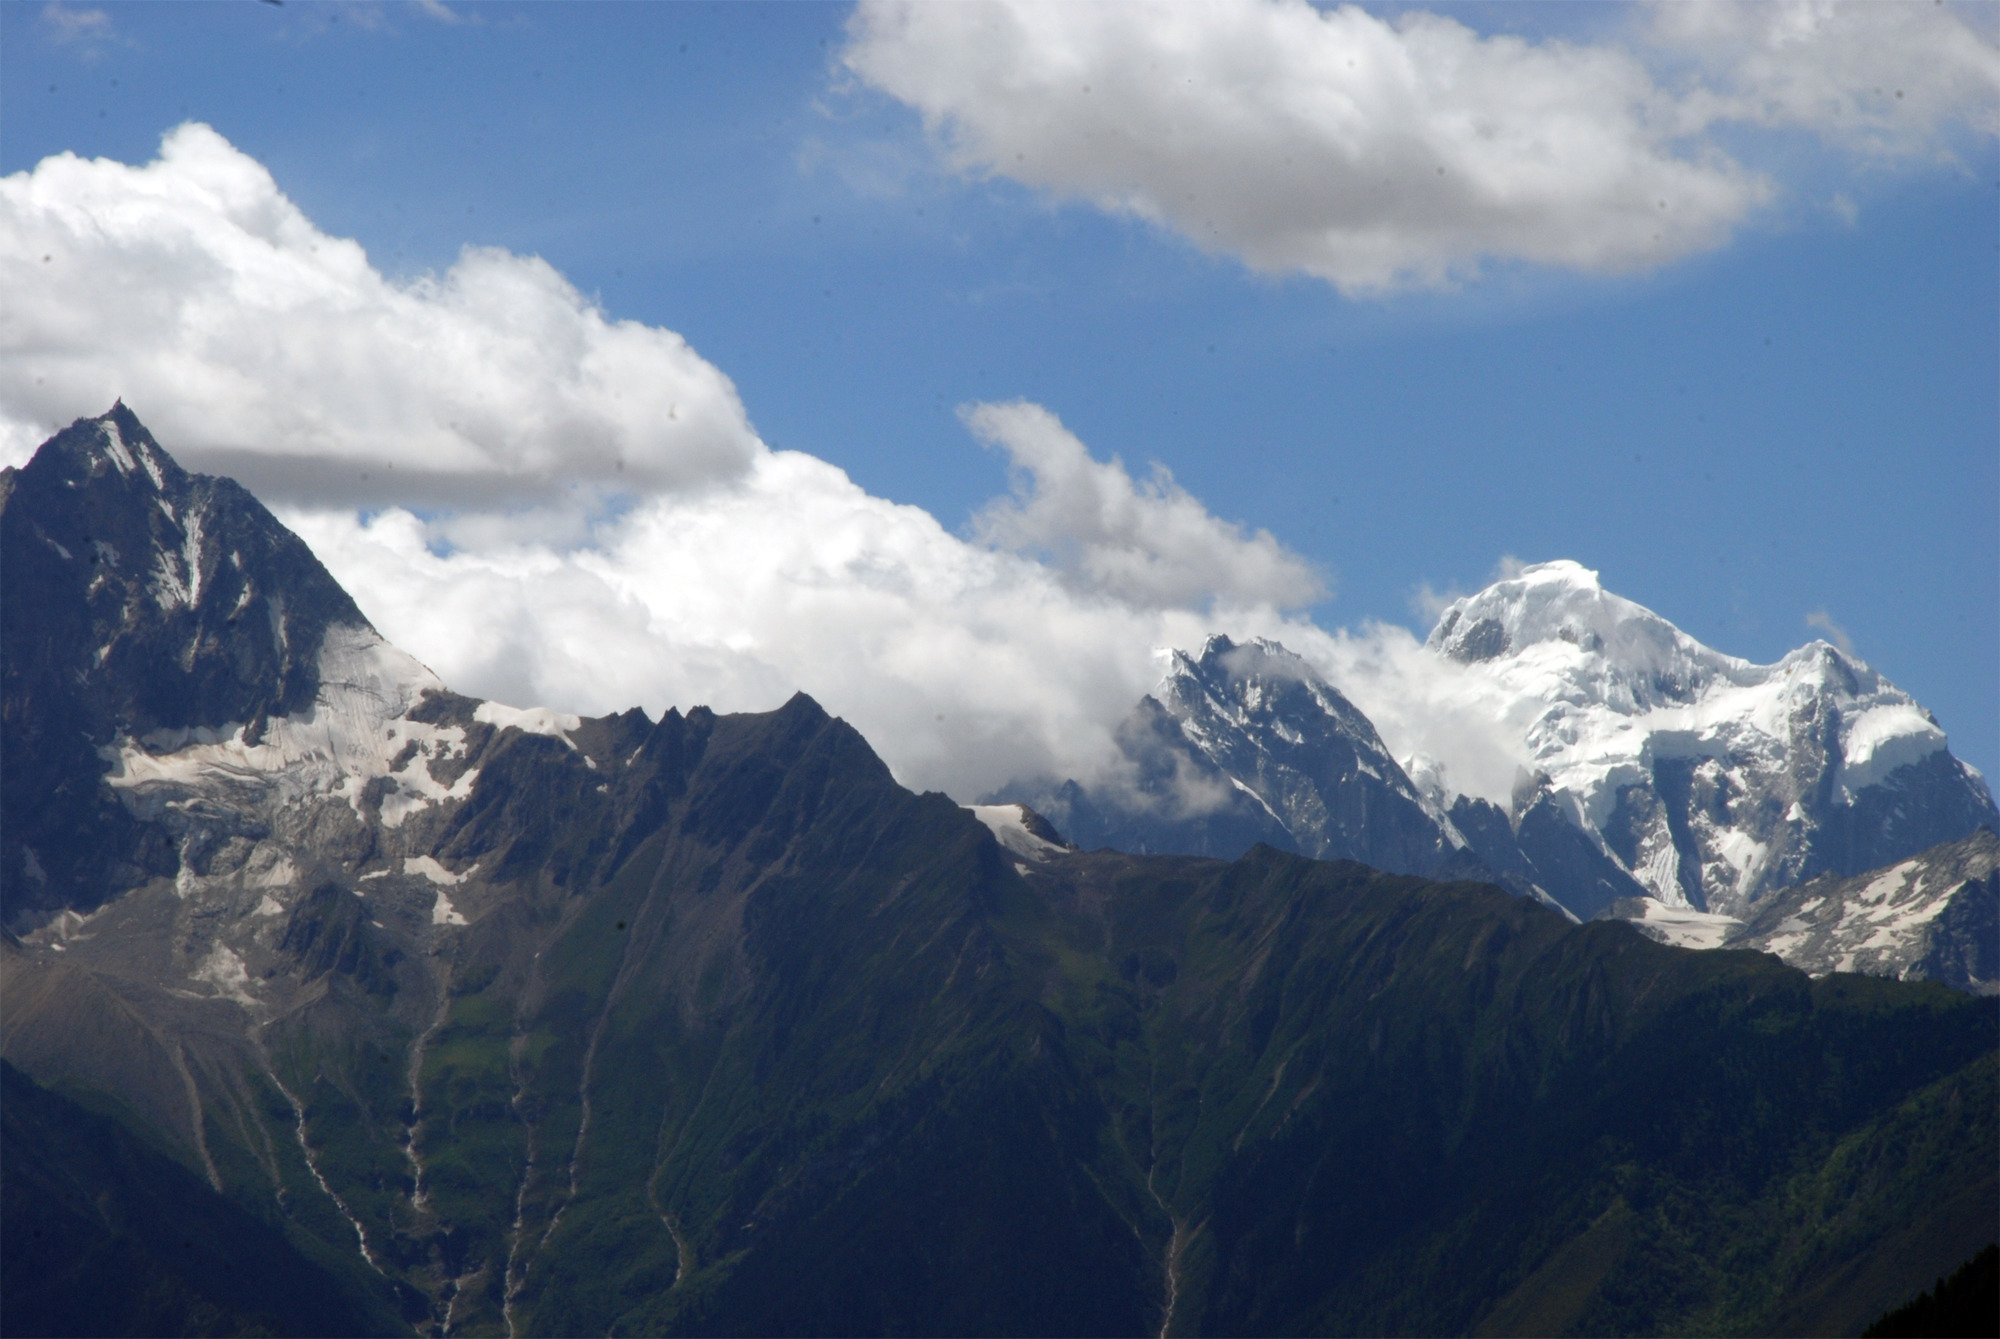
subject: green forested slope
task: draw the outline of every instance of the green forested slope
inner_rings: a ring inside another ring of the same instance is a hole
[[[285,1222],[351,1256],[353,1231],[279,1154],[297,1138],[275,1084],[298,1098],[316,1165],[366,1232],[378,1263],[454,1333],[1445,1333],[1756,1333],[1858,1328],[1982,1247],[1999,1212],[1995,1004],[1932,987],[1839,977],[1816,982],[1764,955],[1667,949],[1616,923],[1579,926],[1488,886],[1435,884],[1257,850],[1234,863],[1099,852],[1019,862],[949,798],[902,790],[855,732],[801,697],[773,714],[586,721],[574,741],[508,734],[481,753],[479,782],[437,852],[488,882],[472,924],[442,940],[423,977],[345,892],[303,900],[285,934],[312,1001],[257,1033],[272,1076],[229,1081],[260,1098],[208,1131],[207,1150],[239,1203],[270,1203],[283,1182]],[[68,977],[12,969],[9,1001],[33,999],[7,1022],[10,1040],[57,1036]],[[193,1086],[226,1059],[187,1034]]]
[[[312,1239],[290,1240],[280,1222],[253,1216],[117,1122],[38,1086],[11,1065],[0,1060],[0,1331],[10,1335],[320,1335],[407,1334],[386,1283],[369,1281],[348,1254],[323,1251]]]

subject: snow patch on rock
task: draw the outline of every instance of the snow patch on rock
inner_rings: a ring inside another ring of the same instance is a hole
[[[267,721],[260,738],[251,743],[247,724],[157,732],[102,750],[112,767],[107,781],[137,806],[187,793],[243,798],[246,792],[263,791],[279,803],[295,803],[315,796],[340,795],[361,815],[365,783],[379,777],[395,777],[397,804],[383,818],[393,828],[415,807],[470,793],[459,785],[446,789],[429,776],[430,759],[464,755],[464,730],[407,719],[424,693],[444,688],[436,675],[365,627],[337,625],[327,630],[318,657],[320,688],[314,704],[300,713]],[[411,743],[417,751],[400,770],[395,762]]]
[[[258,1002],[252,991],[252,980],[242,959],[234,950],[225,945],[216,944],[192,974],[195,980],[206,981],[213,985],[219,995],[253,1007]]]
[[[138,466],[122,438],[122,434],[115,420],[107,416],[99,420],[104,441],[106,454],[122,473],[128,474]]]
[[[515,708],[489,701],[479,703],[473,718],[502,730],[510,728],[559,739],[572,748],[577,748],[568,734],[581,726],[581,718],[573,714],[557,712],[547,708]]]
[[[420,876],[441,887],[455,887],[477,870],[476,864],[462,873],[453,873],[431,855],[406,858],[403,865],[405,874]]]
[[[1002,847],[1012,853],[1033,861],[1039,861],[1065,853],[1065,848],[1034,833],[1027,828],[1024,806],[1017,804],[969,805],[970,812],[991,831]]]
[[[1646,898],[1642,914],[1631,921],[1641,932],[1660,942],[1680,947],[1707,949],[1722,947],[1743,925],[1737,918],[1717,913],[1702,912],[1688,907],[1672,907]]]

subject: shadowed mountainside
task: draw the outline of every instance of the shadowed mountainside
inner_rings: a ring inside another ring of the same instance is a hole
[[[276,1218],[260,1218],[215,1192],[203,1179],[114,1121],[42,1088],[0,1060],[0,1235],[7,1245],[0,1268],[0,1329],[11,1335],[354,1335],[394,1330],[398,1322],[389,1288],[369,1280],[347,1251],[333,1251],[309,1237],[291,1241]]]

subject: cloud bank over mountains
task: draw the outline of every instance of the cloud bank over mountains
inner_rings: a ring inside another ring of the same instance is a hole
[[[917,110],[952,166],[1160,224],[1208,252],[1232,256],[1262,273],[1313,275],[1351,294],[1445,285],[1476,273],[1482,261],[1521,261],[1599,274],[1649,269],[1719,246],[1743,220],[1781,194],[1776,181],[1734,159],[1721,136],[1744,127],[1804,131],[1841,150],[1886,158],[1936,153],[1954,131],[2000,131],[2000,51],[1944,6],[1702,2],[1653,5],[1621,45],[1484,36],[1451,19],[1415,9],[1386,20],[1349,4],[1321,11],[1301,0],[1157,0],[1113,4],[1012,0],[974,6],[862,0],[842,60],[862,81]]]
[[[1429,755],[1459,791],[1505,803],[1523,766],[1525,725],[1480,680],[1393,625],[1328,631],[1304,614],[1332,582],[1271,535],[1216,516],[1165,474],[1095,457],[1049,408],[1024,402],[966,406],[968,433],[1008,456],[1014,486],[955,533],[926,511],[870,495],[829,462],[765,445],[729,378],[670,330],[610,317],[542,259],[471,247],[445,272],[402,282],[379,272],[357,242],[321,232],[258,164],[206,125],[171,130],[156,161],[139,166],[61,155],[0,181],[0,464],[20,464],[54,429],[123,397],[188,467],[240,478],[306,538],[381,630],[464,693],[567,710],[768,709],[802,689],[864,731],[906,783],[970,799],[1019,776],[1099,776],[1116,723],[1157,680],[1159,648],[1198,646],[1209,633],[1278,639],[1318,667],[1369,715],[1397,756]],[[1995,48],[1949,8],[1678,5],[1647,12],[1626,47],[1482,36],[1447,18],[1248,0],[1213,5],[907,6],[871,0],[856,12],[844,61],[869,84],[920,109],[957,165],[1148,219],[1260,269],[1316,275],[1351,293],[1451,282],[1496,258],[1607,272],[1652,267],[1718,244],[1779,187],[1718,148],[1718,127],[1799,129],[1872,162],[1937,153],[1957,134],[1995,130]]]
[[[1095,460],[1046,408],[1022,403],[968,407],[969,427],[1011,457],[1017,486],[960,537],[922,510],[869,495],[825,460],[768,448],[756,435],[729,379],[670,331],[608,318],[541,259],[470,249],[447,274],[400,284],[375,271],[359,244],[318,231],[257,163],[204,125],[168,133],[157,161],[140,167],[60,156],[0,182],[0,277],[11,297],[0,327],[0,463],[19,464],[58,426],[124,398],[187,466],[240,477],[309,542],[383,632],[462,692],[591,713],[632,706],[766,710],[801,688],[864,730],[907,782],[969,797],[1025,772],[1089,773],[1109,752],[1109,730],[1157,677],[1154,648],[1195,644],[1211,630],[1282,637],[1305,626],[1284,613],[1317,597],[1320,578],[1271,536],[1217,519],[1162,472],[1136,480],[1120,462]]]
[[[445,274],[398,285],[377,272],[357,242],[321,233],[281,191],[265,169],[204,124],[185,124],[165,135],[158,160],[141,168],[61,154],[7,180],[0,222],[0,282],[10,296],[0,329],[6,362],[0,452],[17,462],[58,424],[122,394],[197,468],[233,474],[269,501],[499,508],[572,495],[581,506],[612,492],[648,493],[742,477],[761,448],[731,382],[671,331],[608,318],[543,260],[470,247]]]

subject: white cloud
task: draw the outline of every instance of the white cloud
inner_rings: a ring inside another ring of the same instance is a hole
[[[1459,23],[1417,11],[1392,23],[1349,6],[1321,13],[1300,0],[1091,4],[1026,0],[971,6],[864,0],[853,21],[846,63],[866,81],[920,110],[960,168],[999,175],[1168,226],[1207,250],[1237,255],[1257,270],[1313,274],[1352,292],[1448,282],[1490,256],[1608,272],[1649,266],[1713,246],[1767,194],[1764,183],[1718,155],[1680,153],[1673,140],[1674,107],[1635,58],[1612,49],[1481,36]]]
[[[768,710],[801,689],[860,728],[906,783],[971,798],[1020,774],[1092,775],[1110,754],[1110,730],[1157,678],[1153,646],[1197,644],[1214,620],[1206,610],[1142,608],[1071,588],[1061,575],[1027,558],[969,543],[949,533],[928,513],[868,495],[832,465],[795,452],[763,454],[744,481],[728,488],[655,497],[598,529],[590,546],[567,550],[541,545],[434,554],[416,517],[394,510],[363,523],[352,512],[284,513],[385,633],[464,691],[596,714],[640,703],[651,712],[703,703],[721,710]],[[1216,612],[1225,625],[1279,627],[1275,614]]]
[[[52,42],[62,45],[78,44],[88,46],[116,39],[115,28],[109,13],[101,9],[78,9],[51,1],[43,7],[40,17],[44,31]]]
[[[1239,527],[1214,517],[1157,463],[1145,483],[1135,482],[1118,459],[1099,463],[1054,414],[1036,404],[1020,403],[972,405],[964,417],[980,438],[1007,451],[1015,468],[1015,497],[992,503],[975,518],[975,534],[1000,547],[1043,556],[1080,585],[1142,607],[1191,607],[1219,595],[1243,604],[1304,605],[1319,597],[1323,589],[1310,567],[1263,529],[1246,537]]]
[[[1717,147],[1712,133],[1725,125],[1803,127],[1847,148],[1914,153],[1951,125],[1993,130],[2000,82],[1994,48],[1948,9],[1924,5],[1666,4],[1646,11],[1626,46],[1483,36],[1450,19],[1415,10],[1388,21],[1351,6],[1319,11],[1302,0],[997,0],[977,5],[861,0],[843,60],[864,81],[918,110],[952,165],[1151,221],[1263,272],[1315,275],[1352,294],[1451,283],[1498,259],[1605,273],[1651,268],[1719,245],[1776,187]]]
[[[476,14],[462,13],[453,10],[442,0],[415,0],[418,9],[427,16],[441,22],[452,25],[475,24],[481,21]]]
[[[1159,474],[1144,484],[1090,455],[1046,410],[1023,404],[972,408],[970,421],[1011,453],[1033,486],[990,510],[974,540],[951,534],[926,512],[869,495],[826,461],[769,449],[752,433],[727,379],[669,331],[606,319],[545,263],[496,251],[469,252],[448,275],[401,286],[376,273],[356,244],[318,231],[258,166],[205,127],[182,127],[145,168],[60,157],[0,182],[0,427],[16,464],[58,423],[124,399],[184,463],[242,477],[306,539],[384,634],[465,693],[586,713],[707,704],[721,710],[770,709],[801,688],[860,728],[905,782],[971,798],[1020,774],[1093,775],[1110,753],[1110,731],[1157,678],[1156,646],[1196,646],[1208,631],[1283,637],[1294,628],[1277,610],[1313,594],[1309,569],[1263,531],[1245,536]],[[610,506],[535,505],[573,483]],[[412,505],[454,508],[426,523]]]
[[[1421,638],[1402,626],[1371,621],[1356,629],[1325,629],[1297,620],[1273,636],[1308,662],[1368,717],[1393,755],[1451,792],[1478,796],[1507,808],[1517,779],[1536,762],[1525,742],[1535,719],[1547,706],[1510,690],[1491,676],[1426,650]]]
[[[1915,3],[1828,3],[1824,0],[1686,0],[1652,6],[1648,38],[1664,52],[1692,56],[1708,79],[1703,91],[1687,100],[1691,114],[1713,120],[1807,129],[1830,141],[1867,154],[1906,156],[1935,152],[1940,136],[1961,125],[1987,135],[2000,133],[2000,49],[1968,25],[1953,6]]]
[[[166,135],[158,160],[141,168],[61,154],[0,183],[0,439],[0,463],[20,463],[55,425],[124,396],[189,465],[234,475],[268,500],[481,507],[523,503],[589,512],[605,495],[728,480],[745,472],[760,447],[730,381],[671,332],[608,318],[541,259],[470,247],[447,273],[398,284],[375,271],[358,243],[322,233],[281,193],[266,170],[205,125],[187,124]]]

